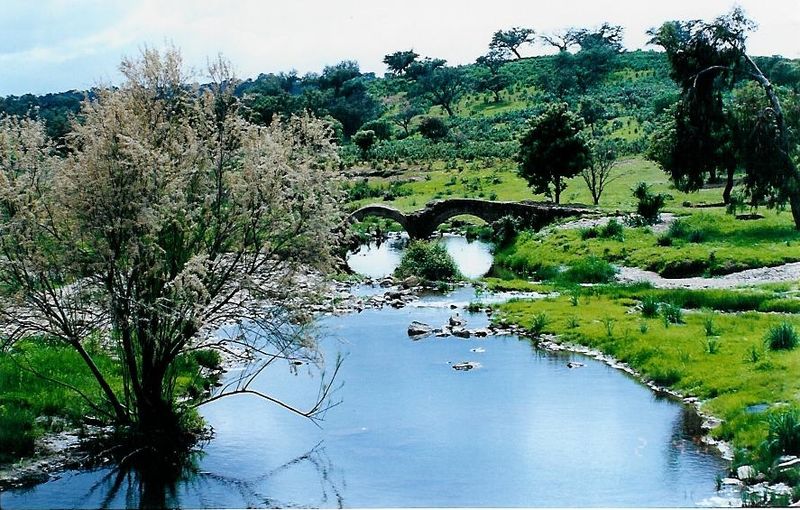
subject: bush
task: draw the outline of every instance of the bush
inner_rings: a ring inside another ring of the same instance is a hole
[[[791,409],[780,413],[768,415],[768,422],[769,426],[766,444],[768,449],[773,455],[777,456],[785,454],[794,455],[800,455],[800,413],[795,409]]]
[[[366,159],[369,151],[371,147],[375,144],[376,140],[376,136],[374,131],[370,130],[364,131],[358,131],[353,135],[352,140],[359,148],[361,152],[362,158]]]
[[[665,303],[660,306],[662,316],[666,324],[672,323],[673,324],[683,324],[683,315],[681,307],[677,305],[670,303]]]
[[[770,349],[777,350],[790,350],[795,348],[800,341],[797,333],[792,325],[786,322],[784,322],[776,326],[773,326],[767,333],[765,337],[765,342]]]
[[[433,141],[438,141],[444,138],[448,135],[449,129],[446,123],[441,119],[437,117],[426,117],[421,120],[419,127],[419,131],[422,136]]]
[[[643,317],[648,318],[652,318],[658,315],[659,308],[659,304],[656,298],[652,296],[644,296],[641,302],[641,309]]]
[[[0,463],[11,461],[19,457],[29,455],[34,452],[34,435],[33,426],[35,415],[29,410],[16,407],[0,405]]]
[[[391,138],[392,131],[390,126],[387,122],[379,120],[375,120],[364,123],[358,131],[373,131],[378,140],[387,140]]]
[[[531,326],[529,328],[529,332],[534,335],[538,335],[542,333],[549,322],[549,318],[546,313],[542,312],[534,315],[531,322]]]
[[[610,283],[614,278],[617,271],[610,263],[598,257],[591,256],[574,263],[565,271],[561,275],[562,279],[570,283]]]
[[[584,240],[596,238],[600,235],[596,227],[590,227],[588,228],[581,228],[579,231],[580,239]]]
[[[615,239],[622,240],[623,231],[624,229],[623,225],[616,220],[612,218],[607,224],[600,229],[599,233],[599,237],[604,238]]]
[[[637,200],[637,212],[642,218],[646,224],[653,224],[659,222],[660,212],[666,201],[666,195],[659,193],[652,193],[650,186],[641,181],[633,190],[633,195]]]
[[[444,245],[437,242],[413,241],[408,246],[399,265],[395,271],[397,277],[403,278],[414,276],[430,281],[448,281],[458,279],[461,275],[454,260],[447,251]]]

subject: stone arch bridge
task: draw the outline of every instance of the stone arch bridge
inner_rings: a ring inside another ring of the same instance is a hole
[[[412,239],[425,239],[432,235],[438,226],[455,216],[464,215],[472,215],[491,223],[505,216],[516,216],[534,229],[538,229],[558,219],[575,216],[583,216],[597,212],[581,205],[559,205],[547,202],[524,201],[520,202],[504,202],[462,198],[456,198],[429,202],[424,209],[405,214],[394,207],[383,205],[368,205],[353,212],[350,216],[350,221],[360,221],[369,216],[383,217],[396,221],[403,227]]]

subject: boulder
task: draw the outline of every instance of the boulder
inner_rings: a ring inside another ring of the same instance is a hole
[[[450,326],[462,326],[466,325],[466,320],[457,313],[456,314],[450,317],[448,322]]]
[[[410,276],[403,280],[402,285],[405,288],[410,288],[418,286],[420,282],[419,278],[415,276]]]
[[[409,336],[416,337],[424,336],[429,335],[433,332],[433,328],[429,325],[418,321],[413,321],[408,327],[407,332]]]
[[[567,365],[568,368],[580,368],[585,366],[585,364],[584,363],[576,362],[568,362]]]
[[[758,473],[756,469],[749,465],[745,465],[737,468],[737,477],[741,480],[746,481],[755,479]]]
[[[480,367],[479,363],[475,362],[467,361],[469,362],[464,362],[453,364],[452,368],[459,371],[468,371]]]
[[[489,336],[490,332],[489,330],[485,328],[480,328],[482,329],[477,329],[473,331],[472,330],[472,335],[476,337],[485,337]]]
[[[462,338],[470,338],[471,334],[469,330],[461,326],[456,326],[452,328],[451,334],[454,336]]]

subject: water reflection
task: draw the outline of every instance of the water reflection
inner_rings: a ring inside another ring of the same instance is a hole
[[[427,338],[412,343],[405,331],[411,319],[437,326],[445,323],[452,312],[446,305],[396,308],[321,319],[323,354],[330,360],[346,346],[350,353],[342,369],[341,405],[328,414],[321,428],[253,398],[221,400],[202,410],[216,434],[199,458],[172,478],[162,479],[145,474],[108,469],[89,472],[73,472],[27,493],[13,491],[3,495],[3,508],[82,507],[280,507],[551,506],[688,506],[715,497],[715,476],[726,468],[724,462],[693,441],[697,425],[691,410],[665,399],[597,360],[569,353],[550,353],[532,348],[529,341],[512,336],[481,339]],[[319,381],[313,373],[272,370],[254,384],[292,402],[315,396]],[[470,301],[474,290],[464,287],[445,297],[422,298],[429,303]],[[488,322],[485,314],[465,314],[470,328],[481,328]],[[452,370],[452,362],[479,361],[481,368],[465,372]],[[585,364],[580,368],[567,368],[572,359]]]
[[[347,260],[348,264],[352,270],[359,274],[373,278],[378,278],[389,275],[394,271],[399,264],[408,241],[407,233],[396,235],[384,241],[380,240],[363,245],[356,251],[349,254]],[[437,239],[444,244],[448,252],[453,258],[462,274],[468,278],[477,278],[486,274],[491,268],[493,261],[491,244],[477,240],[470,241],[462,236],[445,234]]]

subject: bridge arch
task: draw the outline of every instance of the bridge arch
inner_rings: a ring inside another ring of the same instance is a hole
[[[519,217],[532,227],[538,229],[557,219],[572,216],[581,216],[595,212],[581,205],[560,205],[538,202],[498,202],[485,200],[457,198],[431,202],[421,210],[406,214],[391,206],[379,205],[369,205],[354,211],[350,216],[351,221],[360,221],[369,216],[384,217],[398,222],[413,239],[424,239],[432,235],[439,225],[456,216],[469,215],[481,218],[489,224],[507,215]]]

